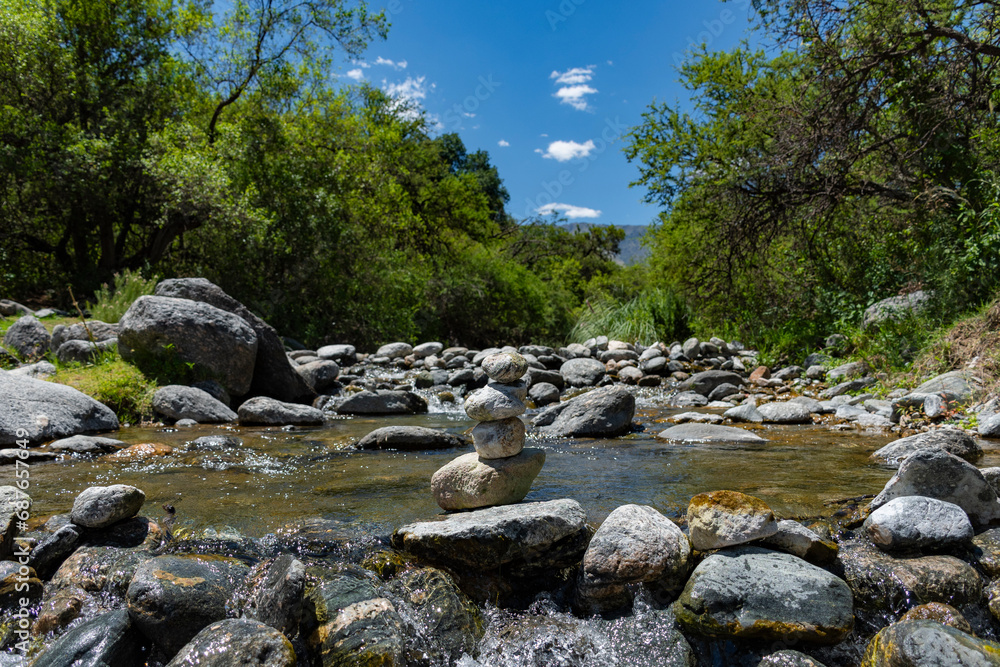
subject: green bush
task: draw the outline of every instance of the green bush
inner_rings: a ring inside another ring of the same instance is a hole
[[[596,336],[605,335],[612,339],[649,344],[655,341],[669,342],[687,337],[690,333],[689,312],[683,301],[672,291],[666,288],[654,288],[643,292],[626,301],[619,301],[609,297],[603,297],[595,303],[588,302],[581,307],[570,336],[571,342],[581,342]]]
[[[126,312],[133,302],[141,296],[153,294],[159,278],[155,276],[147,280],[143,278],[140,272],[126,269],[121,273],[115,275],[113,288],[106,283],[95,293],[95,302],[89,305],[90,314],[92,319],[110,323],[118,322],[122,315]]]
[[[60,365],[53,380],[73,387],[107,406],[114,411],[122,423],[136,423],[153,418],[152,398],[159,385],[135,366],[121,359],[116,352],[109,352],[92,364],[76,364]]]

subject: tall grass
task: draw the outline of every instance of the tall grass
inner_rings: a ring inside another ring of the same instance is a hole
[[[90,314],[92,319],[110,323],[118,322],[134,301],[141,296],[152,294],[159,279],[155,276],[147,280],[143,278],[140,272],[126,269],[121,274],[115,274],[113,289],[106,282],[95,294],[95,302],[89,305]]]
[[[656,341],[668,342],[685,338],[690,334],[689,320],[690,314],[686,305],[674,292],[663,288],[656,288],[644,292],[627,301],[620,302],[605,298],[593,304],[589,302],[582,307],[570,335],[570,342],[582,342],[593,337],[604,335],[612,339],[635,343],[649,344]]]

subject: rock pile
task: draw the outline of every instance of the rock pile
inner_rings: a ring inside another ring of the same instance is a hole
[[[472,509],[517,503],[525,497],[545,461],[544,449],[524,448],[525,427],[519,416],[526,411],[527,383],[521,379],[528,369],[527,360],[517,352],[500,352],[484,359],[481,366],[492,382],[468,396],[465,403],[465,410],[469,417],[480,422],[472,431],[476,452],[458,457],[437,471],[431,481],[433,494],[439,506],[446,510]]]

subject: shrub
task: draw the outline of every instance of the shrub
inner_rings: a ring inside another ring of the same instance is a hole
[[[95,302],[89,305],[91,318],[110,323],[118,322],[122,315],[126,312],[133,302],[141,296],[153,294],[158,280],[157,275],[149,279],[144,279],[140,272],[126,269],[121,274],[115,274],[113,289],[105,282],[95,294]]]

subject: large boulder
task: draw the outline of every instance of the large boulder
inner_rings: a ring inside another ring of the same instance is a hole
[[[872,512],[865,521],[864,528],[875,545],[886,551],[904,551],[912,549],[940,548],[960,545],[969,542],[973,536],[973,528],[966,513],[957,505],[932,498],[920,496],[896,497]]]
[[[152,400],[152,407],[157,414],[174,420],[189,419],[202,423],[220,423],[236,421],[237,415],[230,408],[201,389],[180,385],[168,385],[160,388],[155,393]]]
[[[725,384],[729,384],[738,387],[745,383],[744,377],[730,371],[712,370],[697,373],[693,375],[688,379],[681,383],[679,387],[680,391],[693,391],[707,397],[719,386]]]
[[[16,375],[0,370],[0,445],[10,445],[26,439],[30,445],[83,433],[118,430],[119,424],[117,417],[111,409],[72,387]]]
[[[364,450],[377,449],[387,449],[411,451],[422,450],[456,448],[465,446],[466,442],[460,437],[440,430],[417,426],[387,426],[372,431],[366,435],[357,443],[357,447]]]
[[[158,296],[142,296],[134,302],[120,320],[119,351],[124,359],[133,361],[141,366],[159,362],[193,364],[195,373],[210,376],[235,396],[249,393],[253,376],[258,345],[257,335],[242,318],[208,304],[187,299]]]
[[[318,359],[295,367],[295,371],[303,378],[311,389],[316,392],[321,392],[334,385],[340,373],[340,369],[337,363],[331,360]]]
[[[908,294],[883,299],[869,306],[865,311],[862,322],[862,329],[875,324],[891,320],[900,320],[917,314],[926,308],[930,302],[932,293],[923,290],[919,290]]]
[[[672,607],[679,622],[689,630],[705,636],[724,639],[734,638],[809,642],[820,644],[836,644],[853,629],[854,616],[851,590],[843,580],[794,556],[753,547],[741,547],[711,554],[696,567],[679,598]]]
[[[964,667],[1000,667],[1000,644],[992,641],[975,637],[962,631],[936,621],[919,619],[901,621],[884,628],[868,643],[862,662],[862,667],[952,667],[960,665]]]
[[[673,442],[692,443],[725,443],[748,444],[761,444],[767,442],[766,439],[746,430],[740,428],[708,424],[687,423],[671,427],[660,432],[656,437]]]
[[[582,357],[581,358],[571,359],[562,364],[559,371],[565,383],[573,387],[588,387],[595,386],[606,374],[605,365],[597,359]]]
[[[968,515],[974,527],[985,526],[1000,517],[1000,502],[994,489],[975,466],[947,452],[935,449],[917,451],[904,459],[896,473],[871,503],[871,509],[876,510],[895,498],[907,496],[924,496],[952,503],[962,508]]]
[[[590,391],[559,406],[559,413],[550,424],[540,427],[539,431],[546,435],[561,437],[614,437],[626,434],[631,430],[633,417],[635,412],[635,399],[631,392],[620,386],[609,386]]]
[[[304,405],[284,402],[265,396],[257,396],[241,404],[238,410],[238,417],[241,425],[321,425],[324,421],[323,413],[319,409]]]
[[[920,433],[891,442],[872,454],[872,460],[898,469],[900,462],[917,451],[932,450],[942,450],[973,463],[983,456],[983,450],[974,439],[963,431],[957,429],[945,428]]]
[[[23,359],[34,359],[42,356],[50,350],[51,336],[43,324],[32,315],[25,315],[19,319],[7,329],[3,339],[3,343],[7,348],[15,350]]]
[[[288,402],[306,402],[314,395],[309,386],[288,361],[282,341],[275,329],[254,314],[241,303],[227,294],[220,288],[204,278],[184,278],[160,281],[154,293],[159,296],[187,299],[205,303],[242,318],[254,331],[258,342],[255,355],[249,393],[253,395],[262,395]],[[232,392],[237,395],[244,392]]]
[[[973,399],[981,387],[981,382],[977,376],[970,372],[958,370],[945,373],[931,378],[912,390],[911,394],[942,394],[949,395],[955,402],[965,403]]]
[[[379,390],[375,392],[369,391],[361,391],[348,398],[339,405],[336,410],[338,414],[364,415],[410,414],[427,413],[428,405],[425,399],[410,391]]]
[[[431,491],[438,505],[447,511],[506,505],[520,502],[526,495],[545,462],[545,450],[538,448],[527,448],[514,456],[498,459],[482,459],[476,451],[459,457],[441,467],[431,478]]]
[[[772,402],[759,406],[757,409],[765,423],[792,424],[803,424],[812,423],[812,417],[809,408],[801,403],[791,402]]]

